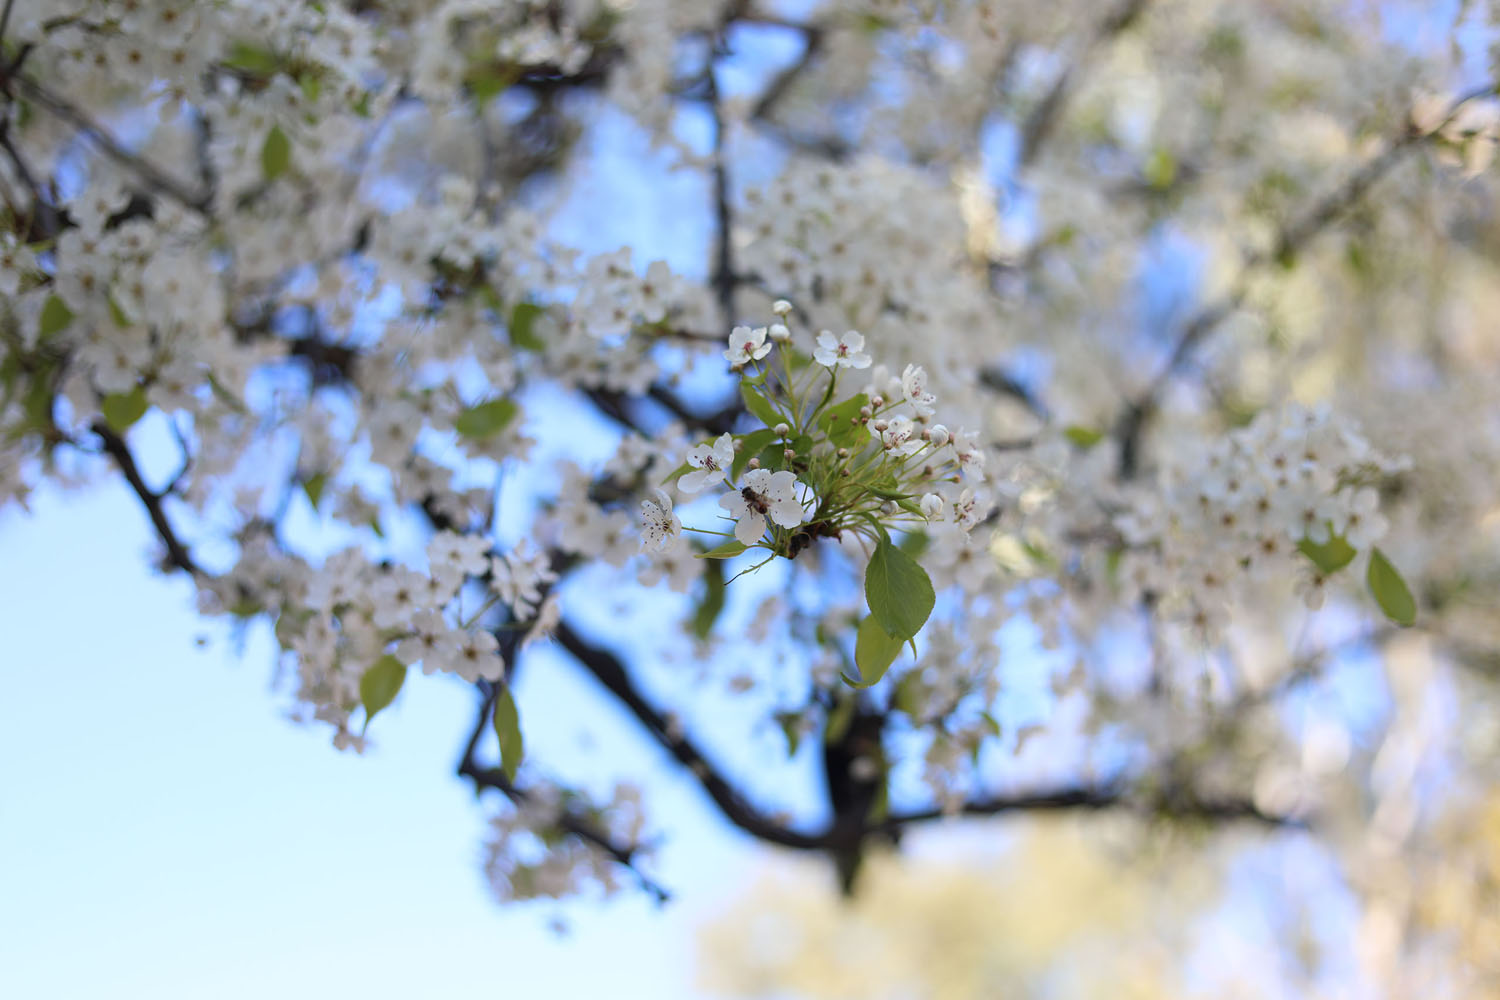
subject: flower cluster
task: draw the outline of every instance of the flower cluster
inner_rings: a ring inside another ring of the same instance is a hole
[[[983,481],[984,454],[970,434],[933,422],[936,400],[921,366],[907,365],[898,378],[876,369],[876,379],[843,399],[839,390],[847,371],[871,367],[861,333],[820,331],[811,355],[801,353],[784,321],[764,327],[735,327],[723,356],[741,376],[741,392],[754,425],[691,448],[682,466],[670,477],[683,494],[697,494],[721,482],[731,487],[718,504],[734,522],[730,554],[757,547],[791,559],[817,538],[841,538],[846,532],[874,541],[892,527],[910,530],[931,521],[950,521],[971,529],[989,509],[972,485],[956,488],[962,480]],[[659,488],[641,503],[644,546],[663,550],[683,530],[670,496]],[[778,302],[775,309],[783,321],[792,311],[789,303]]]
[[[1378,486],[1405,466],[1379,454],[1348,424],[1333,417],[1327,407],[1310,410],[1291,406],[1265,414],[1175,466],[1161,495],[1141,499],[1115,521],[1128,548],[1121,567],[1139,592],[1159,595],[1164,614],[1181,616],[1212,635],[1227,618],[1229,605],[1248,582],[1298,575],[1307,606],[1321,607],[1328,578],[1352,560],[1356,552],[1370,552],[1389,527],[1379,510]]]

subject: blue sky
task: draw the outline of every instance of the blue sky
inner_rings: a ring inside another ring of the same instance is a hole
[[[708,812],[691,782],[668,770],[558,656],[539,656],[528,665],[522,703],[557,705],[571,720],[537,748],[565,758],[591,752],[577,741],[585,730],[620,763],[645,772],[659,817],[674,835],[656,870],[679,898],[663,912],[635,895],[610,903],[496,905],[488,896],[479,868],[486,809],[452,773],[475,704],[471,689],[436,679],[413,685],[379,721],[378,746],[362,758],[333,751],[323,728],[296,726],[281,715],[285,700],[269,691],[271,644],[254,634],[240,656],[221,628],[196,616],[187,580],[149,575],[150,527],[123,486],[113,483],[70,494],[42,493],[29,517],[12,507],[0,515],[5,561],[0,590],[8,641],[6,689],[0,712],[0,997],[312,997],[347,991],[368,999],[426,996],[692,997],[692,927],[737,887],[759,852]],[[547,927],[556,914],[571,924],[565,937]]]

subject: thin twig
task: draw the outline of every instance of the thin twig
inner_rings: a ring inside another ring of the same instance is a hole
[[[576,836],[599,849],[633,873],[640,885],[660,903],[669,902],[671,892],[640,869],[638,862],[639,846],[620,844],[586,817],[570,810],[563,810],[555,820],[559,829]],[[501,768],[481,767],[477,761],[478,744],[489,724],[497,693],[497,688],[486,685],[478,717],[467,743],[457,771],[459,775],[472,781],[477,788],[491,788],[499,791],[518,804],[524,804],[532,798],[528,790],[513,783]]]
[[[138,466],[126,442],[102,421],[95,421],[91,429],[100,438],[104,451],[110,455],[141,502],[167,551],[166,564],[196,577],[202,573],[177,535],[162,506],[162,494],[152,490],[145,483]]]
[[[13,74],[8,80],[36,104],[77,128],[111,158],[131,170],[153,190],[168,195],[184,206],[204,216],[211,215],[211,195],[207,192],[193,192],[146,160],[125,148],[82,110],[29,78]]]
[[[1184,369],[1202,342],[1234,312],[1248,293],[1251,274],[1267,265],[1292,258],[1355,205],[1414,148],[1441,132],[1469,102],[1496,95],[1497,85],[1493,81],[1457,97],[1437,126],[1424,132],[1408,125],[1388,140],[1384,148],[1350,175],[1344,182],[1318,200],[1282,227],[1270,250],[1248,254],[1239,273],[1226,295],[1199,310],[1184,326],[1165,363],[1138,396],[1128,404],[1117,419],[1114,433],[1120,443],[1119,473],[1122,479],[1131,479],[1139,472],[1141,437],[1169,382]]]

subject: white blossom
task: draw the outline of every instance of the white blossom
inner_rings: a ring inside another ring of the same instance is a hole
[[[869,367],[872,362],[871,356],[863,351],[865,340],[862,334],[855,331],[848,331],[842,337],[836,338],[831,331],[825,330],[819,334],[813,356],[817,363],[831,368],[838,367],[861,369]]]
[[[711,444],[699,444],[688,453],[686,461],[694,470],[683,475],[678,482],[678,487],[687,493],[696,493],[708,486],[724,480],[733,465],[734,455],[734,444],[732,435],[725,433]]]
[[[729,347],[722,354],[733,366],[738,367],[763,358],[769,353],[774,345],[767,342],[768,328],[752,328],[744,326],[737,326],[732,331],[729,338]]]
[[[642,548],[663,549],[672,540],[680,537],[682,526],[680,520],[673,512],[673,505],[670,496],[663,490],[657,488],[652,490],[651,496],[641,501],[642,530]]]
[[[794,527],[804,520],[803,504],[798,495],[798,482],[794,473],[786,470],[776,471],[758,469],[747,472],[743,478],[744,485],[739,491],[726,494],[720,498],[719,503],[736,521],[735,536],[742,544],[752,545],[763,536],[767,528],[766,518],[783,527]]]

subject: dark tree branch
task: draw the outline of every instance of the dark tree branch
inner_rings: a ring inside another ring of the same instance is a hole
[[[807,72],[821,54],[826,39],[822,25],[789,23],[784,21],[766,21],[760,18],[745,18],[751,20],[800,31],[803,36],[804,48],[797,60],[780,71],[773,79],[754,106],[750,115],[751,119],[769,119],[774,110],[798,78]]]
[[[141,502],[167,551],[166,565],[183,571],[196,577],[202,572],[192,559],[186,547],[179,539],[162,506],[163,494],[151,490],[144,481],[133,456],[124,440],[100,420],[91,425],[93,432],[100,438],[104,451],[110,455]]]
[[[1172,790],[1154,799],[1134,797],[1123,788],[1106,786],[1098,788],[1078,787],[967,801],[957,812],[963,816],[988,817],[1017,812],[1043,812],[1073,810],[1096,811],[1125,808],[1150,816],[1159,816],[1176,820],[1199,820],[1217,822],[1248,821],[1268,827],[1301,829],[1307,827],[1304,819],[1266,813],[1247,799],[1198,797],[1183,790]],[[950,814],[934,808],[895,814],[873,829],[883,832],[892,832],[909,825],[941,819]]]
[[[556,819],[558,829],[582,839],[631,871],[643,889],[652,895],[659,904],[669,901],[672,894],[639,867],[640,845],[621,845],[587,817],[570,810],[563,810]],[[490,688],[483,699],[478,717],[457,770],[458,775],[472,781],[478,789],[496,789],[518,804],[525,804],[531,798],[528,790],[511,782],[502,769],[482,766],[477,761],[478,743],[489,726],[497,689]]]
[[[634,683],[621,660],[614,654],[584,640],[565,620],[556,630],[556,639],[570,655],[629,711],[652,738],[693,774],[721,812],[731,823],[761,840],[795,849],[820,849],[827,846],[827,837],[797,833],[775,822],[745,799],[689,738],[679,733],[663,714],[650,704]]]
[[[1123,0],[1097,28],[1074,63],[1063,70],[1047,93],[1026,119],[1021,130],[1019,164],[1024,168],[1035,161],[1060,118],[1075,81],[1081,76],[1093,52],[1127,29],[1141,15],[1149,0]]]
[[[211,194],[207,192],[193,192],[146,160],[123,147],[106,131],[79,108],[26,77],[12,74],[7,76],[5,82],[13,85],[36,104],[77,128],[88,137],[107,155],[136,174],[152,190],[169,196],[187,208],[205,216],[211,216]]]

